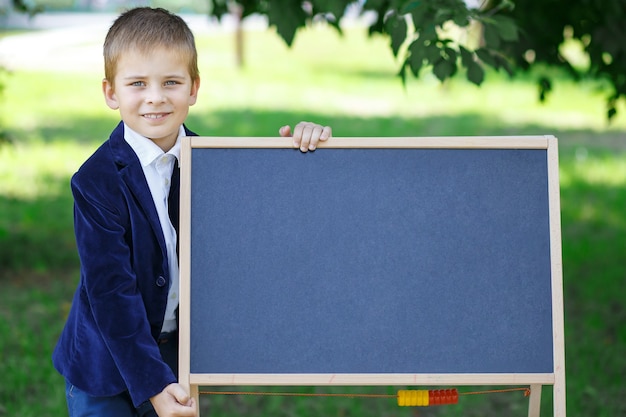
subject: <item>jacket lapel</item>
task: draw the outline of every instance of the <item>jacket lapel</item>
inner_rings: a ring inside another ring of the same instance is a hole
[[[158,214],[138,157],[124,138],[124,125],[121,121],[111,135],[109,141],[114,159],[118,167],[120,178],[124,182],[135,198],[138,205],[147,217],[161,248],[164,258],[167,259],[167,253],[165,241],[158,216]],[[184,126],[187,136],[197,136],[195,133],[189,130]],[[174,208],[177,214],[179,208],[176,204]],[[174,226],[178,230],[178,224]]]
[[[111,135],[110,142],[111,150],[116,164],[118,168],[121,181],[128,187],[135,199],[137,206],[143,211],[151,226],[157,239],[165,258],[167,258],[166,253],[166,246],[157,211],[139,159],[131,147],[124,138],[124,126],[121,121]]]

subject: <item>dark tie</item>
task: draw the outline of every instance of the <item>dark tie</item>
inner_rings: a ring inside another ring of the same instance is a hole
[[[178,242],[179,220],[179,213],[180,175],[180,171],[177,159],[175,157],[174,167],[172,173],[170,188],[168,199],[168,206],[169,216],[172,224],[175,229],[177,238],[177,242],[176,249],[178,256],[179,246]]]

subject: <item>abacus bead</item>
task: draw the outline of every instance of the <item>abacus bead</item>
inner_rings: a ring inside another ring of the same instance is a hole
[[[405,397],[404,390],[399,390],[397,394],[397,402],[398,406],[405,406]]]

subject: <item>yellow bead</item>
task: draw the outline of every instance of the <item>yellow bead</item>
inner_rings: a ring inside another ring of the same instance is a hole
[[[399,390],[398,393],[397,398],[398,406],[404,406],[406,405],[405,396],[405,391],[403,390]]]

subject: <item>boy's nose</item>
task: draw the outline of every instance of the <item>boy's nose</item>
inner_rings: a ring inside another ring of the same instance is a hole
[[[160,103],[165,102],[166,98],[164,93],[161,89],[157,88],[153,88],[155,89],[151,89],[146,97],[146,101],[147,103],[156,104]]]

